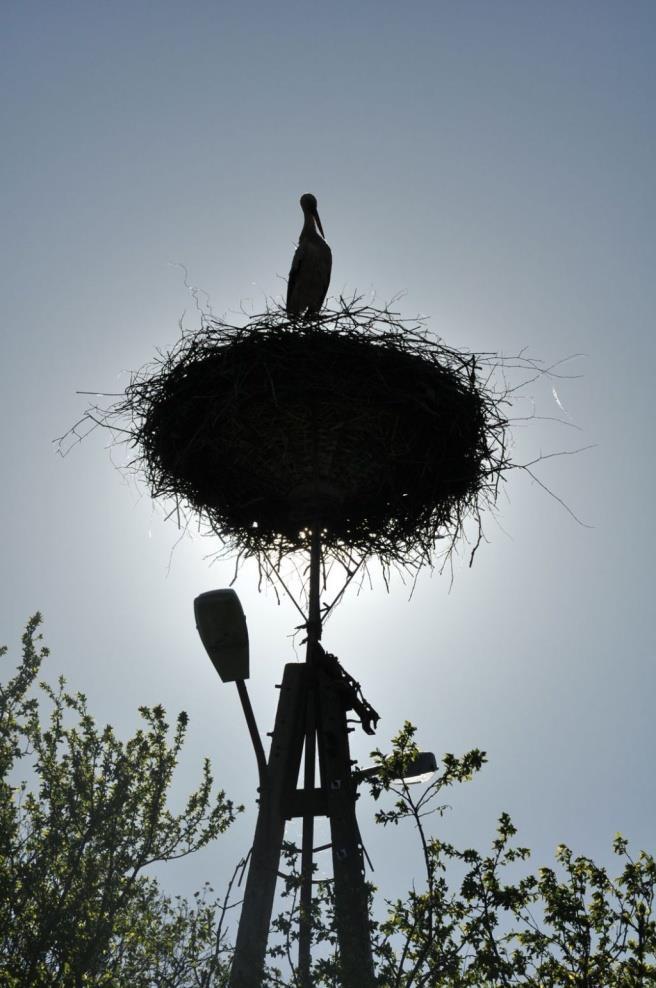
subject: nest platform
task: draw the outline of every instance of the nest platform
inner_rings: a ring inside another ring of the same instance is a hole
[[[309,530],[320,524],[324,553],[351,551],[362,557],[377,555],[385,562],[401,562],[429,555],[438,539],[458,536],[465,517],[495,498],[498,476],[505,465],[504,422],[499,400],[480,383],[476,356],[455,351],[387,311],[358,305],[356,301],[308,321],[291,321],[278,309],[253,317],[245,327],[233,327],[211,320],[194,333],[185,333],[177,346],[154,366],[136,374],[112,416],[129,417],[129,440],[138,450],[137,466],[145,473],[153,497],[174,497],[178,504],[197,514],[231,547],[248,556],[274,551],[281,555],[307,547]]]

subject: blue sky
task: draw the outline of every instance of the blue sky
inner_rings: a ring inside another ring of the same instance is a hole
[[[654,850],[654,697],[652,384],[656,301],[654,224],[656,7],[651,3],[282,3],[5,3],[0,14],[1,176],[2,447],[3,451],[1,639],[15,645],[26,617],[39,607],[53,653],[49,669],[87,692],[98,717],[132,731],[139,703],[159,703],[191,714],[191,736],[182,776],[209,753],[229,794],[252,807],[244,824],[198,860],[172,870],[166,881],[186,892],[207,876],[218,886],[250,842],[256,770],[235,696],[217,680],[196,638],[191,605],[197,592],[229,584],[232,566],[207,560],[217,546],[199,537],[177,541],[178,533],[140,488],[117,472],[98,433],[62,461],[51,444],[85,409],[75,390],[120,391],[135,369],[178,338],[178,320],[198,322],[178,264],[210,295],[214,313],[233,317],[281,294],[301,222],[299,194],[314,191],[334,260],[332,292],[405,293],[399,305],[409,317],[420,311],[451,346],[512,354],[524,347],[547,362],[583,353],[566,367],[578,378],[556,382],[558,397],[577,430],[532,423],[514,431],[516,460],[594,443],[593,451],[544,463],[539,475],[591,528],[582,527],[523,474],[511,474],[473,569],[456,560],[455,580],[425,573],[412,596],[398,579],[387,597],[380,579],[347,598],[324,635],[382,715],[379,745],[408,718],[419,725],[421,743],[437,752],[480,746],[491,761],[478,781],[453,796],[454,811],[443,824],[451,837],[480,845],[491,836],[497,814],[508,809],[541,863],[561,840],[603,859],[618,828],[639,845]],[[252,644],[252,697],[263,732],[272,727],[275,690],[283,662],[293,660],[294,609],[257,590],[254,569],[246,566],[235,584],[247,612]],[[395,835],[376,833],[366,799],[359,801],[362,828],[379,882],[388,891],[409,878],[416,861]],[[548,381],[530,386],[515,413],[559,414]],[[355,752],[366,762],[370,739],[354,734]]]

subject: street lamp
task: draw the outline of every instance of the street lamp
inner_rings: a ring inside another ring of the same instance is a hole
[[[410,763],[407,767],[406,771],[401,780],[393,780],[396,781],[403,781],[407,784],[414,784],[425,783],[430,780],[437,770],[437,761],[433,752],[420,752]]]
[[[197,628],[202,642],[215,668],[223,682],[242,681],[249,678],[249,647],[248,634],[244,612],[236,592],[231,589],[219,589],[200,594],[194,601],[194,610]]]
[[[267,761],[249,697],[245,681],[249,676],[249,642],[245,616],[236,592],[231,589],[219,589],[200,594],[194,601],[194,610],[197,629],[202,642],[215,668],[223,682],[236,682],[238,692],[257,760],[260,790],[266,785],[267,773]]]
[[[404,774],[401,778],[392,780],[396,782],[404,782],[408,784],[427,783],[437,771],[437,760],[433,752],[420,752],[407,766]],[[377,776],[381,770],[381,766],[377,765],[357,772],[352,775],[357,785],[363,780]]]

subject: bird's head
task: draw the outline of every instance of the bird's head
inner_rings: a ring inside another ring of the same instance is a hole
[[[304,212],[308,212],[315,213],[317,209],[317,199],[312,193],[304,193],[300,199],[300,205]]]
[[[322,237],[324,237],[324,233],[317,209],[317,199],[312,193],[304,193],[300,199],[300,204],[303,211],[306,216],[309,215],[314,219]]]

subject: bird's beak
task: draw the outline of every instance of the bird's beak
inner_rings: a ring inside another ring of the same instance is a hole
[[[319,216],[318,212],[315,210],[313,215],[321,236],[325,239],[325,237],[321,222]]]

